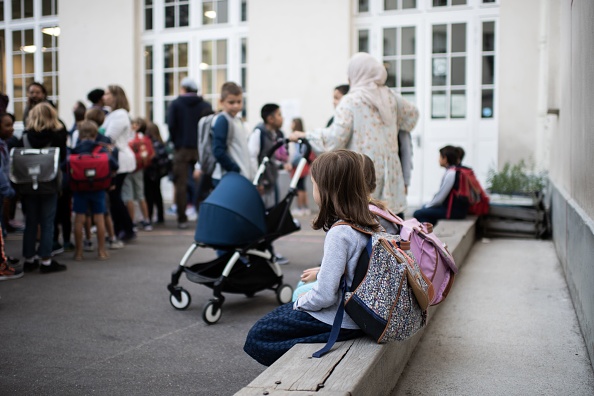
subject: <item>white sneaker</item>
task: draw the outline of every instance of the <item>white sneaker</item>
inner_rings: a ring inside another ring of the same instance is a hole
[[[297,208],[292,210],[291,211],[292,216],[297,217],[303,216],[303,210],[301,208]]]
[[[117,239],[113,239],[115,240],[108,240],[109,249],[114,250],[123,248],[125,246],[123,242]]]
[[[194,206],[188,206],[185,212],[186,215],[189,221],[193,221],[197,220],[197,213]]]
[[[94,245],[92,240],[89,240],[85,239],[83,245],[83,247],[84,251],[88,252],[92,252],[95,250]]]

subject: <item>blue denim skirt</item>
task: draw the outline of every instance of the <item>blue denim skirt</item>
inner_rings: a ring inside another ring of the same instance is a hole
[[[287,303],[269,313],[256,322],[249,332],[243,350],[254,359],[263,365],[270,366],[292,347],[299,343],[327,343],[332,326],[319,321],[306,312],[293,310],[293,303]],[[341,329],[337,341],[343,341],[359,337],[364,334],[361,330]]]

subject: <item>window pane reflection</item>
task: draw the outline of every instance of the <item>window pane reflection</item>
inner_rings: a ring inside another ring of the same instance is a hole
[[[361,52],[369,52],[369,31],[367,30],[360,30],[358,36],[358,51]]]
[[[446,95],[446,91],[435,91],[432,93],[431,108],[431,114],[432,118],[446,118],[447,114]]]
[[[451,93],[451,106],[450,110],[451,114],[451,118],[466,118],[466,96],[465,91],[454,91],[454,89]]]
[[[493,99],[494,93],[492,89],[482,89],[481,112],[481,118],[492,118],[494,114],[493,105]]]
[[[492,56],[483,56],[482,67],[482,84],[493,84],[494,82],[494,61],[495,57],[491,55]]]
[[[387,75],[386,86],[391,87],[393,88],[397,86],[396,83],[396,61],[384,61],[384,67],[385,65],[387,71]]]
[[[483,42],[482,51],[495,51],[495,29],[494,22],[483,22]]]
[[[401,60],[401,87],[415,87],[415,60]]]
[[[384,56],[391,56],[396,55],[397,32],[397,28],[388,28],[384,30]]]
[[[451,52],[466,52],[466,24],[452,24],[452,41],[451,46],[452,50]]]
[[[465,63],[466,57],[452,57],[451,62],[451,85],[465,85]]]
[[[436,54],[439,53],[447,53],[447,25],[433,25],[433,34],[432,39],[433,37],[432,53]]]
[[[406,27],[401,29],[401,33],[402,39],[401,49],[402,55],[415,55],[415,27]]]
[[[447,66],[447,58],[434,58],[432,68],[432,86],[441,86],[446,85],[447,71],[448,73]]]

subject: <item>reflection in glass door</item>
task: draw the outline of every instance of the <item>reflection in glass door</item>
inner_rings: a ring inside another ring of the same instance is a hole
[[[466,41],[466,23],[446,24],[433,25],[432,32],[431,83],[432,88],[431,97],[431,118],[436,119],[459,118],[466,118],[466,60],[467,56]]]
[[[383,28],[383,63],[387,70],[388,74],[386,85],[393,89],[411,102],[416,102],[415,92],[416,86],[416,78],[415,71],[416,63],[415,32],[415,27],[393,27],[393,28]]]

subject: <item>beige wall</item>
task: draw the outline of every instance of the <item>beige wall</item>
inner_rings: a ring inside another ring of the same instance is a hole
[[[103,88],[109,84],[118,84],[124,88],[133,107],[137,107],[136,98],[138,98],[139,82],[136,76],[140,67],[138,63],[139,56],[137,46],[139,39],[136,25],[138,0],[59,0],[58,6],[61,31],[59,46],[60,94],[60,116],[69,126],[73,122],[72,107],[78,99],[87,104],[86,96],[89,91],[98,87]]]
[[[249,24],[248,77],[249,107],[248,118],[253,125],[260,121],[260,107],[267,102],[290,105],[292,110],[302,116],[307,129],[324,126],[333,113],[332,100],[333,87],[347,82],[346,71],[347,63],[350,56],[351,24],[350,1],[342,0],[249,0]],[[296,115],[285,111],[285,116]]]
[[[500,15],[500,61],[499,106],[501,110],[499,120],[499,150],[498,163],[501,168],[507,160],[514,163],[522,159],[535,158],[536,142],[538,131],[539,65],[539,49],[538,44],[541,0],[501,0]]]

